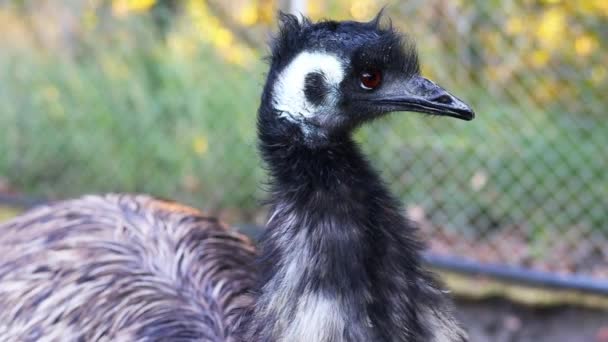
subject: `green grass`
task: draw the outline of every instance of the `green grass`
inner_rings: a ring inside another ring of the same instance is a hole
[[[247,69],[230,65],[212,52],[213,48],[202,43],[186,56],[170,49],[166,44],[141,33],[125,42],[115,40],[90,47],[81,58],[74,60],[57,54],[39,55],[14,50],[0,56],[0,132],[0,156],[0,174],[9,179],[14,187],[33,195],[64,197],[90,192],[121,191],[150,193],[189,200],[205,207],[232,206],[252,210],[260,172],[255,149],[255,114],[262,73],[259,63]]]
[[[246,68],[228,63],[203,42],[198,42],[193,51],[183,53],[143,30],[105,39],[85,38],[77,57],[69,57],[59,51],[34,51],[26,49],[6,49],[0,56],[0,175],[7,178],[14,187],[30,195],[60,198],[95,192],[144,192],[185,201],[202,208],[223,208],[236,211],[241,218],[251,218],[257,211],[264,176],[255,148],[255,118],[265,65],[255,62]],[[472,103],[479,117],[471,123],[441,118],[425,118],[416,114],[396,114],[361,131],[356,135],[398,195],[410,203],[422,205],[438,224],[472,235],[510,225],[520,225],[532,232],[531,238],[542,242],[567,229],[583,226],[608,232],[608,177],[605,147],[608,143],[608,127],[605,122],[580,115],[543,110],[527,102],[517,103],[493,96],[480,86],[464,92],[462,84],[447,86]],[[475,174],[487,180],[481,188],[475,190],[470,183]]]

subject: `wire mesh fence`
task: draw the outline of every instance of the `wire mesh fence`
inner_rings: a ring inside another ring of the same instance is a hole
[[[408,214],[419,223],[433,253],[459,256],[489,263],[524,266],[553,272],[582,274],[608,280],[608,133],[604,110],[608,104],[604,93],[608,85],[608,8],[605,1],[481,1],[414,0],[389,3],[386,12],[393,24],[416,39],[424,74],[459,95],[475,108],[478,118],[468,123],[401,113],[358,132],[356,137],[397,194],[406,202]],[[264,212],[259,205],[265,176],[255,150],[255,115],[266,66],[260,61],[278,4],[271,1],[67,1],[0,1],[0,26],[4,36],[0,43],[0,191],[17,191],[33,196],[63,198],[91,192],[143,192],[178,199],[219,213],[232,222],[253,221],[263,223]],[[374,1],[310,1],[298,2],[312,17],[369,20],[382,4]]]

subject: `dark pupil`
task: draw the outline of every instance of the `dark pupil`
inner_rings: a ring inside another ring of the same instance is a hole
[[[374,89],[375,88],[379,86],[381,82],[381,76],[379,72],[377,71],[366,71],[361,74],[361,79],[362,85],[366,88]]]

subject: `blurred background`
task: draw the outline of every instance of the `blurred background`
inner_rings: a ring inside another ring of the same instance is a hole
[[[214,213],[236,226],[263,225],[266,211],[260,205],[265,177],[256,153],[255,117],[266,65],[262,62],[278,9],[319,18],[370,20],[384,4],[393,24],[417,41],[423,73],[473,105],[478,117],[470,123],[412,115],[396,115],[358,131],[357,138],[393,189],[408,205],[404,210],[421,226],[421,233],[429,242],[429,261],[442,272],[449,287],[457,294],[459,313],[478,341],[608,341],[608,283],[608,119],[608,1],[602,0],[424,0],[394,1],[356,0],[239,0],[233,1],[171,0],[0,0],[0,221],[35,203],[97,192],[143,192],[178,200]]]

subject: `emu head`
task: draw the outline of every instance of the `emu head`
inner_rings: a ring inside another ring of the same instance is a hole
[[[433,82],[421,76],[415,46],[388,25],[380,25],[381,14],[369,22],[337,21],[322,21],[314,24],[307,19],[280,13],[280,30],[272,45],[270,60],[271,65],[260,108],[260,125],[275,133],[288,134],[296,141],[304,141],[307,145],[321,146],[347,135],[358,125],[387,113],[398,111],[408,111],[448,116],[466,120],[474,119],[474,112],[468,105]]]

